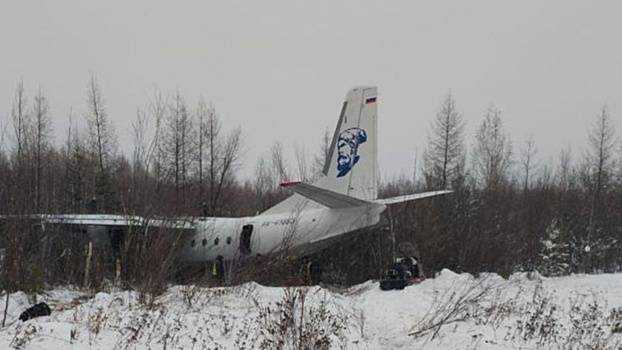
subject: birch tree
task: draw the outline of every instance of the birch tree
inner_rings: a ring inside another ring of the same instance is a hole
[[[490,107],[487,111],[476,135],[476,142],[473,155],[474,169],[483,186],[488,189],[493,189],[506,182],[511,162],[512,149],[511,142],[503,127],[500,111],[494,107]]]
[[[523,191],[527,191],[531,184],[531,178],[537,166],[535,159],[537,153],[537,149],[533,137],[529,137],[526,141],[521,151],[520,166],[523,174],[522,179]]]

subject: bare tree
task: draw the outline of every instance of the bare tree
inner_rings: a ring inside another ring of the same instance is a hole
[[[19,165],[23,160],[23,156],[27,146],[27,139],[26,137],[30,123],[30,119],[27,110],[27,100],[25,95],[23,81],[20,81],[17,86],[12,106],[11,115],[15,137],[15,141],[17,160]]]
[[[113,208],[113,193],[111,183],[111,172],[112,160],[117,150],[117,140],[115,132],[108,117],[100,86],[95,76],[93,74],[89,81],[87,95],[88,111],[85,117],[87,121],[89,141],[89,151],[94,160],[97,170],[95,177],[95,196],[104,200],[100,208],[104,210],[109,210]]]
[[[31,116],[27,113],[27,103],[22,81],[17,86],[11,112],[11,118],[15,139],[15,147],[12,155],[13,163],[4,185],[8,201],[6,205],[4,214],[15,214],[14,220],[0,220],[0,244],[3,248],[3,261],[0,265],[0,286],[8,293],[20,290],[27,292],[35,292],[42,289],[44,270],[39,260],[41,247],[38,243],[42,241],[27,216],[32,213],[33,208],[34,180],[34,173],[31,162],[32,158],[32,141],[34,140]]]
[[[316,175],[324,171],[326,166],[326,163],[330,161],[328,158],[330,153],[331,142],[331,136],[328,128],[326,128],[323,133],[321,139],[320,146],[316,155],[314,159],[314,163],[313,170]]]
[[[135,210],[149,201],[147,197],[148,190],[147,188],[149,177],[149,161],[150,143],[149,136],[150,122],[149,115],[139,108],[137,111],[136,119],[132,122],[132,132],[133,140],[131,184],[130,190],[133,194],[127,199],[133,203],[125,203],[124,208],[129,210],[128,206]]]
[[[298,174],[298,180],[306,182],[311,180],[313,170],[311,169],[310,165],[307,161],[307,153],[304,146],[295,145],[294,147],[296,158],[296,162]]]
[[[193,154],[194,148],[194,133],[192,120],[190,116],[184,99],[178,92],[174,99],[169,105],[165,128],[163,134],[162,149],[167,171],[170,178],[172,178],[175,189],[176,204],[182,207],[186,206],[186,187],[188,183],[189,172],[194,158]]]
[[[531,177],[537,166],[535,159],[534,159],[537,153],[537,148],[534,140],[531,135],[525,142],[524,146],[521,150],[521,155],[520,164],[522,169],[523,177],[523,190],[526,191],[529,189],[531,182],[530,184]]]
[[[0,153],[5,154],[6,150],[6,141],[7,125],[2,123],[0,120]]]
[[[50,147],[50,138],[52,131],[52,127],[49,112],[49,106],[46,98],[40,89],[34,99],[33,110],[33,129],[32,134],[34,138],[33,142],[35,170],[34,174],[35,178],[35,212],[39,213],[41,209],[43,166],[44,156]]]
[[[486,188],[494,188],[504,183],[507,179],[507,172],[511,163],[512,148],[510,140],[504,130],[500,110],[490,106],[482,122],[476,135],[476,143],[473,156],[475,171]]]
[[[95,155],[98,168],[101,173],[106,173],[108,164],[115,152],[116,152],[117,144],[116,136],[107,114],[100,86],[95,76],[92,74],[88,88],[88,98],[87,96],[89,110],[86,116],[90,141],[91,152]]]
[[[432,135],[428,135],[428,145],[424,155],[425,176],[428,187],[433,188],[444,189],[450,186],[452,180],[458,176],[464,167],[465,156],[463,130],[464,124],[461,116],[456,109],[455,100],[451,94],[448,94],[444,101],[431,126]]]
[[[266,209],[265,200],[266,202],[266,196],[273,188],[273,184],[269,165],[265,158],[261,157],[257,161],[255,169],[255,180],[253,185],[255,194],[255,211],[259,212]]]
[[[218,177],[216,180],[214,191],[210,196],[212,201],[211,206],[213,214],[221,214],[223,205],[221,203],[225,190],[229,189],[235,182],[235,178],[234,174],[239,158],[241,146],[241,129],[238,127],[231,131],[225,140],[218,168],[219,170]]]
[[[146,152],[146,159],[147,164],[145,166],[148,171],[153,171],[153,173],[155,184],[155,195],[159,196],[161,188],[161,184],[164,176],[164,160],[163,156],[164,154],[162,142],[163,136],[163,125],[165,118],[167,107],[167,102],[160,92],[156,90],[150,102],[147,110],[149,114],[149,118],[155,122],[155,126],[152,137]]]
[[[586,254],[583,261],[584,269],[589,270],[593,268],[592,255],[602,258],[606,251],[616,242],[616,238],[608,236],[604,229],[606,224],[604,220],[608,212],[605,208],[604,196],[608,191],[615,167],[615,150],[617,143],[615,136],[615,129],[606,107],[603,105],[588,135],[589,145],[585,155],[585,162],[583,168],[583,176],[590,194],[590,207],[585,250]]]
[[[271,148],[271,154],[273,177],[276,183],[285,180],[289,178],[287,167],[283,152],[283,146],[279,141],[275,141]]]
[[[218,159],[221,145],[220,144],[221,123],[215,111],[212,111],[208,116],[207,121],[206,134],[209,150],[208,162],[209,174],[209,209],[211,216],[216,210],[216,201],[215,194],[217,185]]]
[[[3,213],[7,211],[7,201],[10,179],[10,167],[9,162],[6,151],[6,139],[7,125],[0,122],[0,209]]]
[[[32,172],[30,168],[30,145],[32,128],[31,127],[31,117],[27,110],[27,100],[24,89],[23,82],[20,81],[17,85],[11,111],[11,120],[15,139],[13,155],[13,167],[11,175],[9,189],[11,205],[13,210],[21,212],[32,210],[32,199],[31,197],[33,193]]]
[[[3,124],[0,120],[0,211],[5,213],[9,210],[9,205],[10,189],[12,170],[10,164],[9,157],[7,153],[7,144],[6,137],[7,133],[8,123]]]
[[[548,160],[550,161],[544,163],[543,165],[535,168],[539,170],[537,178],[535,180],[536,185],[541,189],[548,189],[553,185],[554,181],[552,180],[553,176],[553,166],[549,165],[552,164],[552,159]],[[530,185],[526,188],[529,189],[533,186],[532,183],[535,182],[531,180],[533,179],[532,171],[529,176],[529,180],[526,182]],[[522,189],[525,191],[525,188]]]
[[[76,127],[74,126],[71,114],[69,115],[69,123],[66,142],[64,150],[65,168],[65,175],[63,183],[65,188],[65,201],[64,208],[71,213],[79,213],[83,210],[87,194],[86,183],[87,173],[90,167],[89,164],[88,153],[86,144]]]
[[[196,122],[198,127],[197,144],[197,158],[199,197],[202,201],[204,197],[205,188],[204,179],[205,176],[204,171],[205,166],[204,162],[206,155],[206,149],[207,145],[206,140],[206,136],[208,136],[208,121],[213,112],[213,110],[209,108],[204,100],[200,98],[196,113]]]
[[[149,117],[141,108],[137,109],[136,119],[132,123],[133,148],[132,155],[132,160],[134,168],[140,167],[144,167],[147,162],[147,159],[149,147],[148,135],[147,134],[149,127]]]
[[[560,152],[559,158],[559,162],[557,171],[558,175],[558,185],[561,191],[563,192],[567,191],[574,182],[573,180],[572,157],[571,159],[572,153],[570,145]]]
[[[599,202],[602,193],[608,186],[614,172],[615,164],[615,150],[617,143],[615,136],[615,129],[608,112],[607,108],[603,106],[592,127],[588,135],[589,146],[585,156],[585,168],[588,172],[587,177],[591,193],[593,194],[593,207],[595,202]]]
[[[31,151],[32,131],[32,119],[30,114],[28,113],[27,100],[24,89],[23,82],[20,81],[17,86],[12,106],[11,117],[15,140],[13,156],[13,169],[10,184],[11,199],[13,208],[11,209],[21,212],[31,211],[33,209],[32,200],[34,180],[30,159],[32,155]]]
[[[235,181],[234,171],[239,158],[241,143],[241,129],[237,128],[233,130],[225,136],[222,131],[222,124],[214,106],[207,106],[204,102],[200,102],[198,110],[200,114],[201,125],[200,130],[201,134],[200,161],[201,161],[199,177],[200,186],[203,186],[203,179],[206,175],[208,194],[206,210],[208,215],[216,215],[223,211],[224,203],[222,203],[224,194]],[[205,167],[207,174],[202,174]]]

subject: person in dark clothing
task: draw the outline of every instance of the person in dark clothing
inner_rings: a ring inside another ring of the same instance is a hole
[[[202,213],[203,216],[206,217],[208,216],[208,207],[206,202],[205,201],[201,203]]]
[[[222,284],[224,281],[224,261],[223,257],[219,255],[213,265],[212,272],[212,277],[217,281]]]
[[[305,285],[310,285],[311,281],[311,261],[309,257],[305,256],[302,260],[301,273],[304,286]]]
[[[94,196],[86,205],[88,213],[91,214],[96,214],[97,212],[97,200]]]
[[[309,265],[309,278],[311,285],[316,285],[320,283],[321,281],[321,272],[322,274],[321,268],[319,263],[315,261],[311,261]]]
[[[421,277],[421,273],[420,271],[417,257],[412,257],[412,268],[411,266],[412,273],[414,278],[419,278]]]
[[[404,267],[402,263],[400,262],[395,262],[392,266],[392,268],[391,269],[395,271],[397,275],[397,279],[404,279],[405,277]]]

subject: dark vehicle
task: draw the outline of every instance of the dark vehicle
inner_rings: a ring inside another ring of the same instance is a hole
[[[403,257],[397,259],[387,271],[384,277],[380,282],[380,286],[381,290],[391,290],[396,289],[400,290],[405,288],[406,286],[419,283],[422,279],[416,257]]]

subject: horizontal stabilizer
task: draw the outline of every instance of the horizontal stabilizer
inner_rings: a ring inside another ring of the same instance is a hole
[[[331,208],[340,208],[364,206],[373,203],[339,193],[301,182],[286,182],[281,184],[282,187],[285,187],[290,189],[296,193],[325,206]]]
[[[420,199],[452,193],[454,191],[444,190],[439,191],[435,191],[406,195],[376,200],[373,202],[387,205],[416,200]]]

